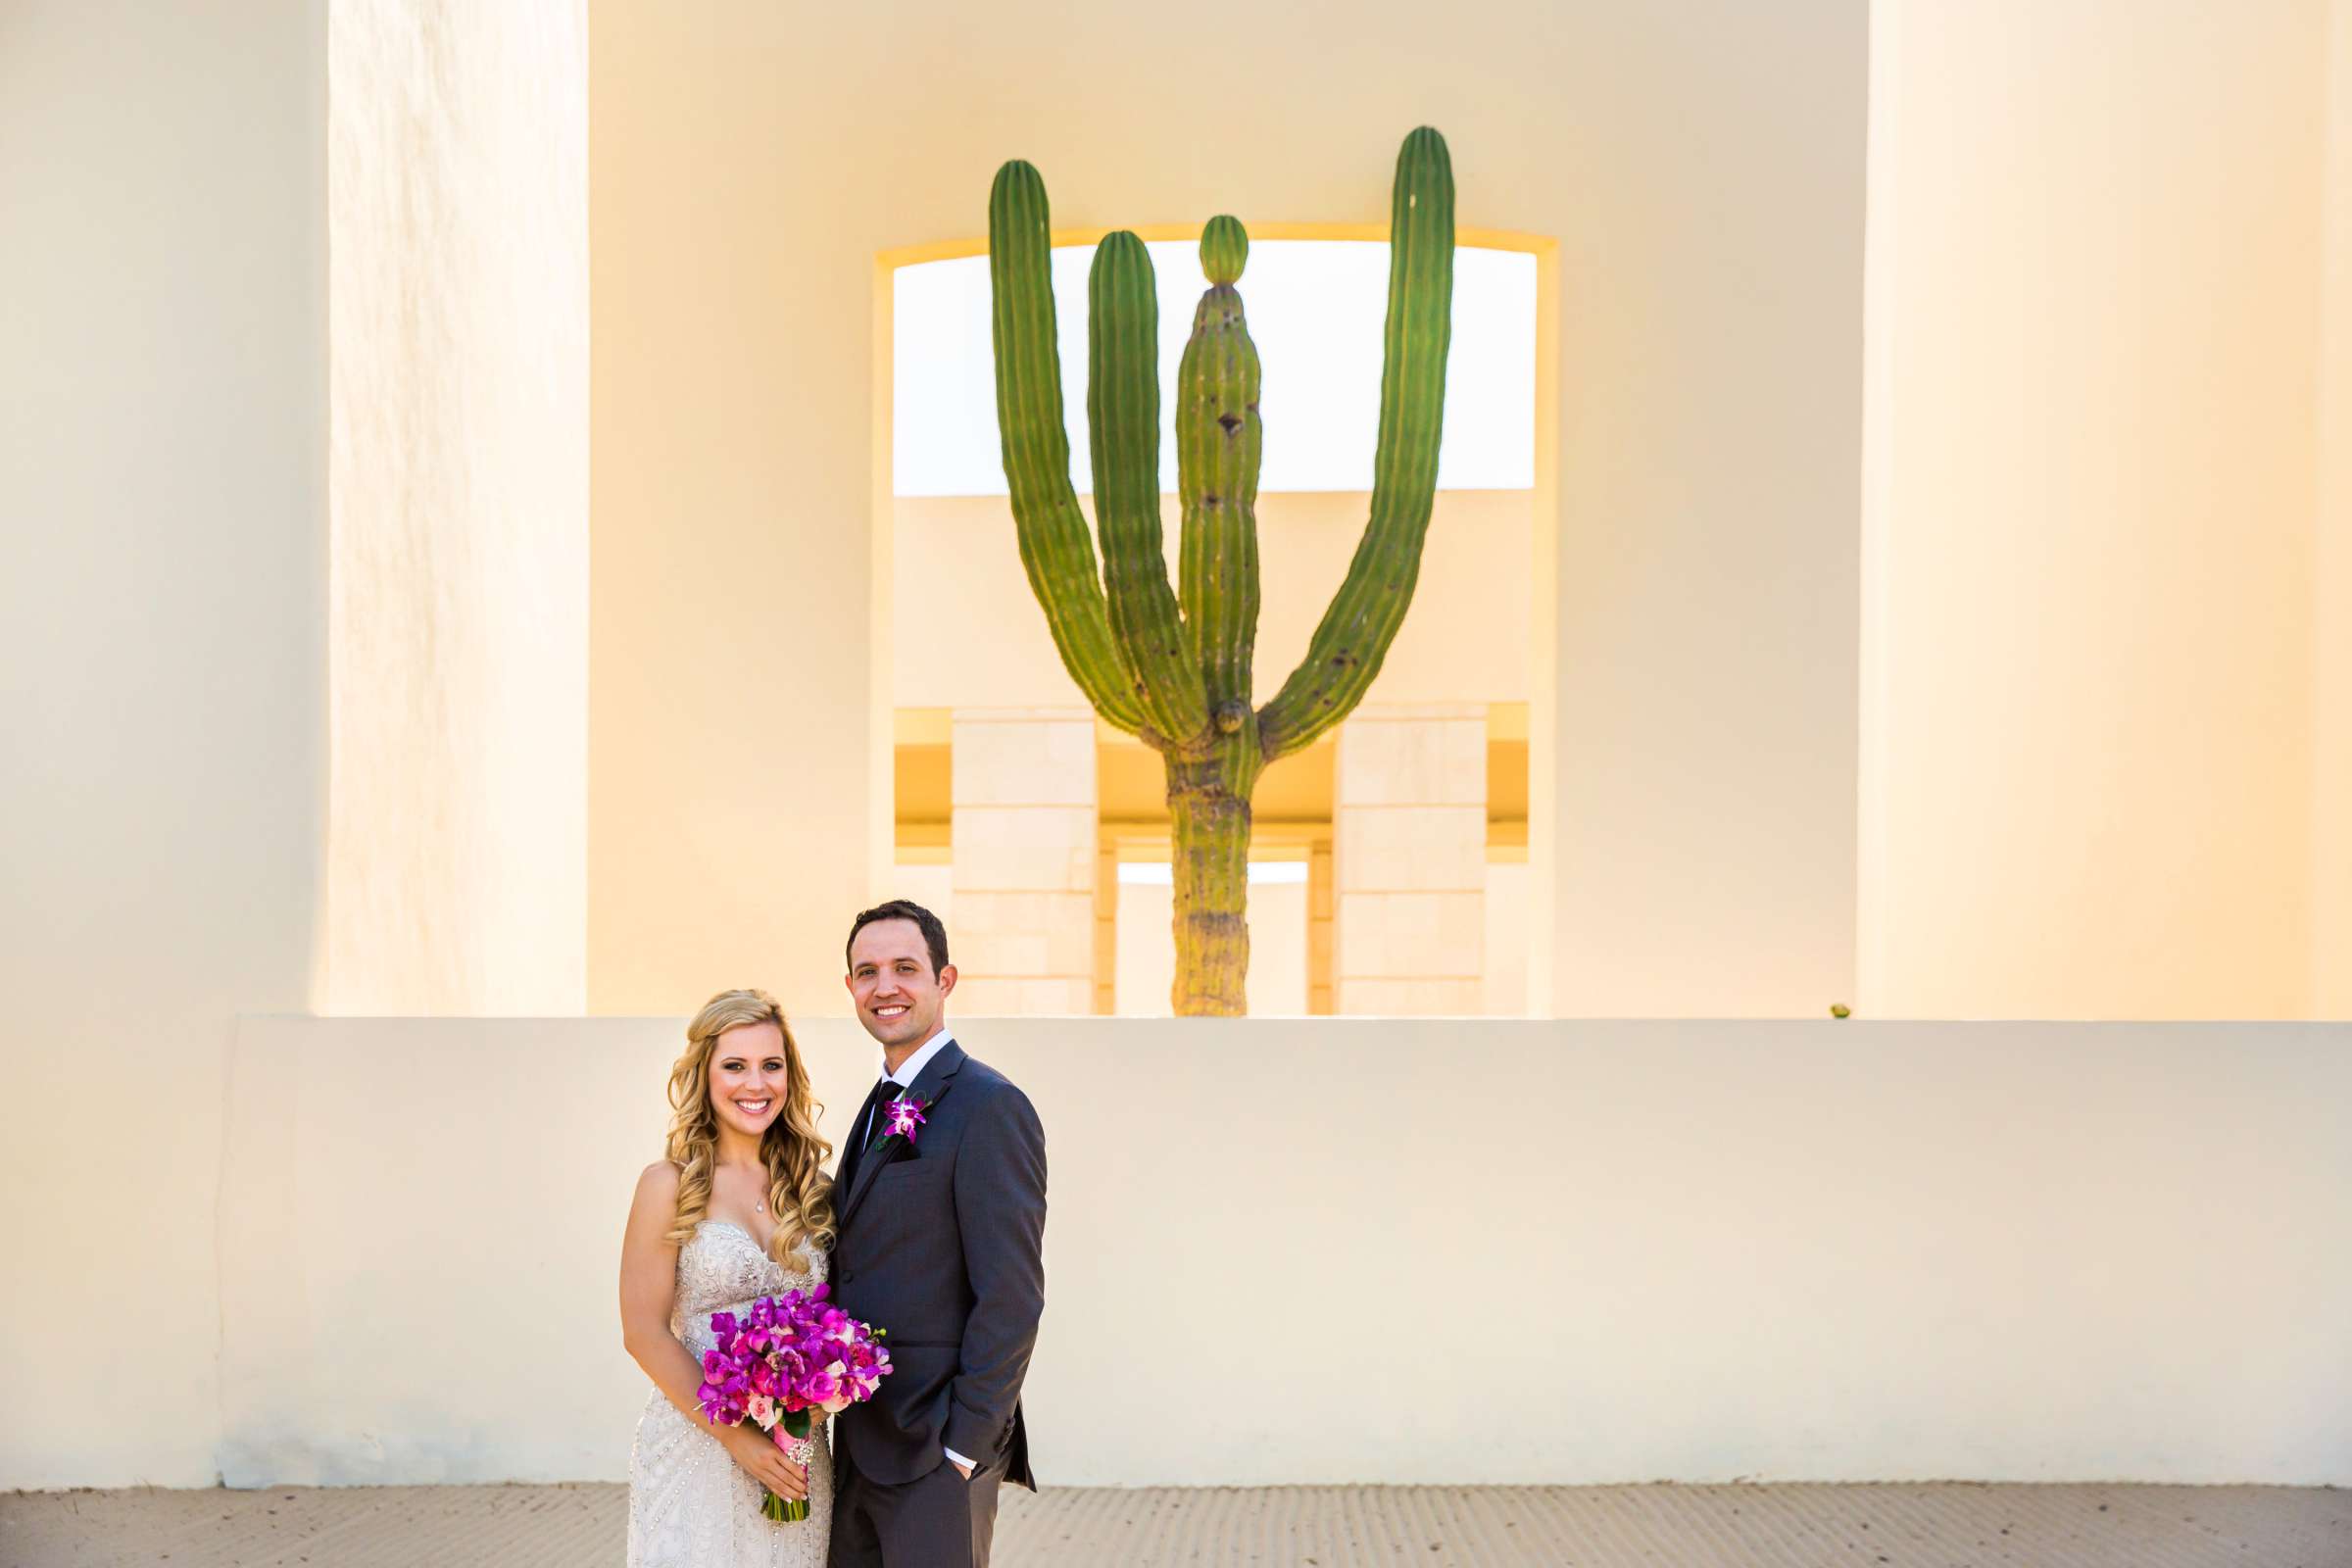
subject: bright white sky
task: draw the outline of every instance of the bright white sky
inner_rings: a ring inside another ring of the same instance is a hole
[[[1372,487],[1390,254],[1387,242],[1253,240],[1240,286],[1262,366],[1263,491],[1359,491]],[[894,290],[894,490],[900,497],[1005,494],[996,417],[987,260],[984,254],[898,269]],[[1536,259],[1527,253],[1462,248],[1456,251],[1453,320],[1439,485],[1450,489],[1529,489],[1533,486]],[[1087,276],[1095,247],[1058,248],[1052,254],[1064,399],[1076,489],[1092,491],[1086,417]],[[1176,489],[1173,382],[1199,296],[1206,287],[1194,241],[1149,244],[1158,283],[1163,423],[1161,489]]]

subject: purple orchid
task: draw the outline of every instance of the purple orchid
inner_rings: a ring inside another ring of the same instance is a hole
[[[883,1110],[885,1135],[903,1136],[911,1144],[916,1141],[917,1130],[927,1119],[922,1102],[911,1095],[901,1095],[889,1102]]]

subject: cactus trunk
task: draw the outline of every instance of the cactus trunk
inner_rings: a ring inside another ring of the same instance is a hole
[[[1249,852],[1252,820],[1250,795],[1262,763],[1253,723],[1232,736],[1220,738],[1200,757],[1167,759],[1168,798],[1173,832],[1173,929],[1177,958],[1170,1002],[1178,1015],[1244,1015],[1250,944],[1246,913]]]
[[[1407,136],[1397,160],[1392,204],[1392,267],[1374,494],[1365,534],[1301,663],[1265,708],[1252,711],[1252,654],[1261,594],[1254,510],[1261,455],[1260,368],[1237,288],[1249,250],[1243,225],[1228,216],[1210,220],[1200,250],[1207,281],[1176,381],[1182,524],[1177,589],[1167,583],[1158,508],[1157,304],[1151,261],[1140,239],[1122,230],[1102,242],[1090,277],[1090,425],[1102,574],[1070,480],[1049,266],[1050,220],[1043,181],[1027,163],[1006,163],[990,195],[990,250],[999,414],[1005,468],[1023,562],[1065,666],[1102,717],[1163,752],[1174,839],[1176,1010],[1181,1014],[1243,1013],[1249,951],[1246,906],[1252,791],[1265,763],[1307,745],[1347,715],[1370,687],[1411,599],[1433,503],[1449,338],[1454,192],[1445,139],[1426,126]]]

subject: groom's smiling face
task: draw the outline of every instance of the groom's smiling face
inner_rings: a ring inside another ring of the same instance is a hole
[[[939,1030],[946,998],[954,988],[956,972],[953,963],[934,972],[921,929],[910,919],[883,919],[860,926],[851,943],[848,983],[865,1030],[887,1050],[918,1047]]]

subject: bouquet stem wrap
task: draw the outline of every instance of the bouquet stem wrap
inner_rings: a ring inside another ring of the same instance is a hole
[[[810,1439],[813,1423],[809,1411],[805,1408],[784,1414],[779,1423],[780,1428],[796,1441],[785,1448],[786,1456],[806,1470],[813,1463],[814,1444]],[[768,1492],[763,1498],[762,1509],[763,1516],[778,1523],[802,1523],[809,1516],[810,1506],[808,1498],[786,1499]]]

